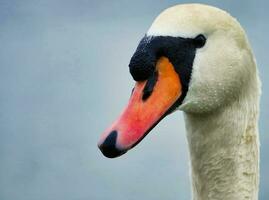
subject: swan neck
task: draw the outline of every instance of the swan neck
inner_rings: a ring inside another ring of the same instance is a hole
[[[241,99],[228,106],[224,109],[207,115],[198,115],[185,113],[185,117],[191,165],[192,177],[193,200],[214,200],[218,199],[233,200],[258,200],[259,170],[259,140],[257,123],[258,113],[258,105],[256,105],[257,99],[252,103]]]

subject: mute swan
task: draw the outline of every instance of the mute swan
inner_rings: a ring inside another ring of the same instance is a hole
[[[185,120],[191,165],[193,200],[200,200],[258,200],[259,172],[259,138],[257,121],[259,114],[260,84],[256,63],[244,30],[237,21],[226,12],[214,7],[198,4],[184,4],[169,8],[162,12],[155,20],[144,37],[140,42],[129,64],[130,72],[133,78],[137,81],[128,104],[126,108],[120,116],[102,135],[98,145],[104,156],[112,158],[122,155],[141,141],[145,136],[162,118],[176,110],[183,111]]]

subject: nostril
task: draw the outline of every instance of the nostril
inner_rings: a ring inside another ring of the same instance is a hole
[[[115,130],[110,133],[101,145],[99,145],[99,148],[105,157],[112,158],[117,157],[125,153],[126,151],[121,150],[116,147],[117,136],[118,134],[116,130]]]

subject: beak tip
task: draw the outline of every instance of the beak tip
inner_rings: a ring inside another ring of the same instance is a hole
[[[117,137],[118,134],[116,130],[113,130],[102,143],[98,143],[98,147],[101,151],[104,156],[108,158],[113,158],[118,157],[127,152],[127,150],[123,150],[119,149],[116,145]]]

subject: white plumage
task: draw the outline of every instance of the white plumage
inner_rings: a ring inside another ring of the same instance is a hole
[[[244,31],[238,22],[225,11],[209,6],[198,4],[186,4],[169,8],[160,14],[156,19],[148,31],[147,36],[156,36],[193,37],[201,33],[205,35],[207,39],[206,45],[197,51],[194,62],[191,80],[188,93],[182,104],[178,109],[184,111],[191,162],[193,200],[258,200],[259,172],[259,138],[257,121],[259,113],[260,83],[254,57]]]

